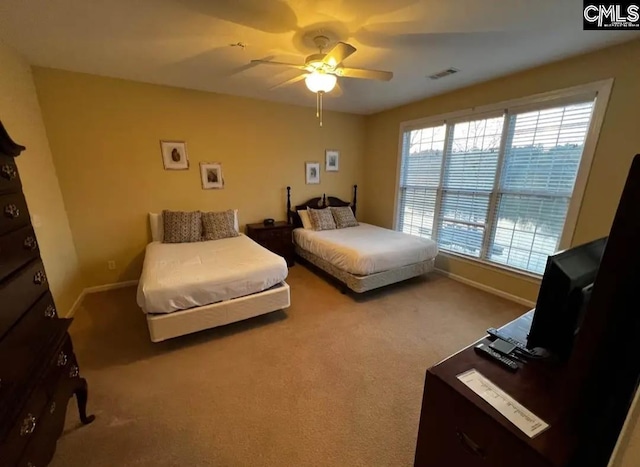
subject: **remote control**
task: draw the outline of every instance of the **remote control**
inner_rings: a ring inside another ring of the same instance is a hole
[[[522,352],[528,356],[535,356],[534,352],[527,348],[525,344],[507,335],[503,332],[495,328],[488,328],[487,333],[491,336],[506,341],[514,345],[518,350]]]
[[[518,364],[513,360],[495,351],[485,344],[481,343],[474,347],[475,352],[485,357],[496,361],[511,372],[516,372],[519,368]]]

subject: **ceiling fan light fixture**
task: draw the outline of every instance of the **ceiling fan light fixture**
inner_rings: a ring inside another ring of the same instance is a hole
[[[305,83],[308,89],[312,92],[316,93],[320,92],[327,93],[333,90],[335,86],[337,81],[336,75],[315,71],[305,76]]]

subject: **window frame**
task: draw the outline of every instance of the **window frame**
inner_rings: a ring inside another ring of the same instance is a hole
[[[395,197],[393,217],[393,229],[397,231],[400,215],[401,175],[404,135],[407,131],[446,124],[447,134],[451,124],[470,119],[486,118],[504,113],[506,126],[508,121],[508,115],[515,112],[519,113],[546,107],[559,106],[595,98],[592,115],[585,141],[582,155],[558,248],[560,250],[568,248],[573,244],[575,230],[601,129],[614,82],[614,77],[604,80],[499,102],[431,116],[400,123],[397,155]],[[449,251],[440,251],[442,255],[463,259],[472,263],[478,263],[517,276],[540,281],[541,275],[486,260],[483,255],[490,241],[490,236],[488,233],[483,240],[483,249],[479,258]],[[490,197],[489,212],[495,209],[494,197],[498,195],[495,185]],[[502,141],[499,157],[499,164],[503,163],[505,141]],[[500,177],[496,176],[496,184]],[[434,231],[436,223],[434,217]]]

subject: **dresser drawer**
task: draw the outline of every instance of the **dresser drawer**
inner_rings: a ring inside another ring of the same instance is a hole
[[[436,377],[428,375],[425,388],[415,463],[415,467],[450,465],[472,467],[546,467],[551,466],[524,443],[463,396]]]
[[[67,381],[57,386],[55,394],[50,397],[40,418],[40,423],[27,446],[22,453],[22,457],[18,464],[21,467],[44,467],[50,462],[54,454],[57,440],[62,432],[64,425],[66,408],[73,391],[71,384]]]
[[[40,260],[36,260],[25,267],[18,273],[0,285],[0,302],[3,306],[0,310],[0,339],[20,317],[42,294],[48,290],[48,284],[43,264]]]
[[[0,256],[2,259],[0,262],[0,281],[3,280],[13,272],[39,256],[39,250],[38,245],[33,228],[31,226],[27,226],[15,231],[0,237]]]
[[[79,372],[76,359],[73,351],[71,339],[68,336],[63,345],[52,361],[44,378],[42,383],[46,393],[50,396],[54,396],[60,385],[68,384],[69,380],[73,379],[78,376]]]
[[[47,291],[33,306],[30,310],[25,313],[4,339],[0,340],[0,378],[3,382],[0,386],[0,417],[5,415],[12,407],[6,407],[7,401],[11,401],[20,396],[18,389],[24,387],[34,365],[39,357],[41,347],[46,344],[48,337],[51,333],[51,328],[57,315],[51,294]]]
[[[15,422],[2,442],[0,446],[0,466],[12,466],[17,464],[25,447],[35,435],[39,427],[48,398],[43,389],[36,389],[31,395],[20,414],[15,420]]]
[[[21,185],[17,167],[14,158],[12,157],[0,154],[0,193],[20,191]]]
[[[27,225],[30,223],[30,218],[25,199],[22,193],[9,193],[11,194],[0,195],[0,235],[1,235]]]

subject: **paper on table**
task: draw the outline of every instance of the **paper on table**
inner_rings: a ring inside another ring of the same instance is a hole
[[[472,369],[457,376],[459,380],[486,401],[500,413],[531,438],[536,436],[548,428],[550,426],[518,402],[475,369]]]

